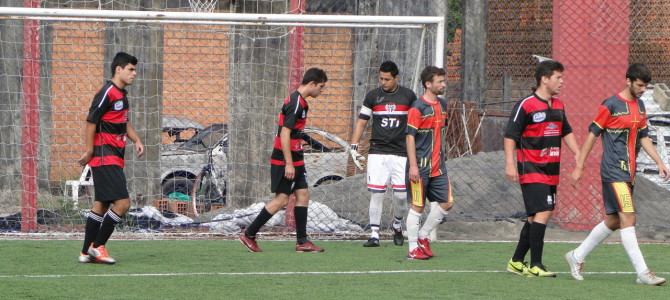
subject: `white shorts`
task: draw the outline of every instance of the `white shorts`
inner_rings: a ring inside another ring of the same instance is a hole
[[[407,158],[398,155],[376,154],[368,154],[367,171],[367,184],[368,190],[374,193],[385,193],[390,178],[390,180],[393,190],[399,192],[406,192],[406,184],[405,179]]]

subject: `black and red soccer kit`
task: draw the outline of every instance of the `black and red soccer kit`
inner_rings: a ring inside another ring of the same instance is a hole
[[[407,134],[415,137],[416,159],[421,179],[419,183],[411,182],[407,174],[406,178],[407,184],[410,188],[409,199],[413,205],[423,207],[426,197],[429,201],[444,202],[452,202],[451,189],[446,167],[446,159],[443,147],[447,122],[447,101],[439,96],[436,101],[429,101],[422,97],[413,103],[408,114]],[[409,163],[406,170],[409,172]]]
[[[278,117],[278,130],[274,140],[273,151],[271,157],[271,192],[276,193],[291,194],[294,190],[307,188],[306,173],[304,165],[302,144],[303,138],[303,131],[306,124],[308,108],[308,103],[298,91],[294,91],[290,96],[286,98]],[[284,173],[286,162],[282,151],[280,134],[283,127],[291,129],[290,138],[290,147],[293,164],[295,168],[295,176],[293,180],[289,180],[284,177]]]
[[[589,131],[598,136],[602,136],[603,152],[601,163],[601,176],[606,213],[611,214],[619,212],[635,212],[633,197],[633,186],[636,169],[636,158],[641,146],[639,140],[648,136],[645,107],[642,101],[638,99],[631,100],[622,98],[618,94],[605,99],[600,106],[596,117],[589,127]]]
[[[517,167],[526,209],[528,215],[533,215],[538,212],[552,210],[554,209],[556,198],[556,187],[559,182],[560,163],[562,138],[573,131],[566,117],[563,103],[557,98],[552,98],[550,102],[534,94],[518,102],[514,107],[506,128],[504,137],[514,140],[516,144]]]
[[[87,122],[96,124],[96,132],[94,138],[94,146],[93,157],[88,163],[91,167],[94,183],[96,200],[106,202],[128,198],[126,180],[123,170],[125,163],[124,156],[127,137],[127,129],[129,105],[126,95],[126,90],[118,88],[109,80],[94,97],[87,118]]]

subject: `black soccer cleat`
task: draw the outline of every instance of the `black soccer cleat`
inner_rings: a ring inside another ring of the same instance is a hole
[[[380,247],[380,243],[379,239],[375,238],[369,238],[366,243],[363,244],[364,247]]]
[[[393,241],[396,246],[402,246],[404,243],[404,238],[402,232],[402,230],[396,230],[394,227],[393,231],[394,233],[393,237]]]

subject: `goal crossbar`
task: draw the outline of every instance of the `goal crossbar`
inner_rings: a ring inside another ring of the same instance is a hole
[[[435,48],[436,50],[435,65],[439,66],[443,64],[445,21],[444,17],[430,16],[381,16],[335,15],[285,14],[250,14],[228,13],[179,12],[149,11],[103,10],[71,9],[29,8],[22,7],[0,7],[0,16],[7,18],[80,21],[169,23],[216,24],[229,25],[233,24],[248,25],[283,26],[351,27],[396,28],[415,28],[428,25],[436,25],[436,33]]]

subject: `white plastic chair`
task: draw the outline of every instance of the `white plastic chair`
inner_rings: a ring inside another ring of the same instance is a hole
[[[81,186],[93,186],[93,177],[91,173],[89,177],[91,169],[88,163],[84,168],[78,180],[66,180],[66,187],[64,191],[64,196],[72,198],[74,210],[78,208],[79,188]],[[71,188],[71,196],[69,196],[67,192],[68,190],[68,186],[72,187]]]

